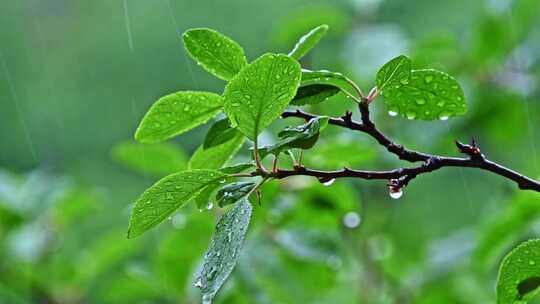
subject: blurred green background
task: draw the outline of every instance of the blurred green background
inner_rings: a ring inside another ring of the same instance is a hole
[[[453,139],[468,141],[473,135],[490,158],[533,177],[540,177],[540,2],[536,0],[464,0],[442,1],[419,0],[265,1],[103,0],[85,1],[59,0],[0,1],[0,303],[199,303],[199,291],[192,285],[215,224],[216,212],[186,208],[146,235],[128,242],[125,237],[131,204],[138,195],[167,172],[151,170],[159,165],[137,165],[145,150],[127,156],[112,147],[131,140],[136,126],[150,105],[162,95],[181,90],[205,90],[221,93],[225,83],[204,72],[185,52],[179,35],[190,27],[211,27],[227,35],[243,46],[250,61],[266,52],[288,52],[300,36],[315,25],[327,23],[331,32],[302,64],[308,68],[341,71],[358,81],[366,92],[371,89],[378,67],[397,54],[409,54],[417,68],[431,67],[453,74],[465,90],[469,111],[465,116],[442,122],[409,121],[388,116],[381,98],[373,104],[374,121],[392,138],[409,147],[432,153],[456,155]],[[255,207],[253,223],[237,269],[217,298],[219,303],[494,303],[497,267],[503,255],[520,241],[540,235],[540,195],[521,191],[511,182],[485,172],[463,169],[446,169],[415,179],[400,200],[391,200],[383,182],[340,180],[326,188],[312,179],[296,178],[264,186],[262,207]],[[357,168],[386,169],[405,165],[364,136],[330,127],[314,150],[306,153],[307,162],[326,169],[347,165]],[[207,125],[171,140],[183,152],[176,158],[178,168],[202,142]],[[354,106],[340,95],[308,110],[316,113],[338,115]],[[276,132],[263,133],[263,142],[273,142]],[[300,122],[290,120],[276,122],[276,127]],[[237,158],[248,159],[248,144]]]

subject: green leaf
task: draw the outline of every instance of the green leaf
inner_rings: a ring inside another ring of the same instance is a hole
[[[226,80],[232,79],[241,69],[247,65],[247,61],[242,48],[234,41],[220,33],[214,30],[203,28],[197,29],[190,29],[183,34],[184,45],[191,57],[201,65],[209,72],[221,79]]]
[[[461,88],[454,78],[445,73],[430,69],[424,70],[413,70],[409,81],[407,82],[400,79],[400,83],[393,83],[386,88],[383,95],[390,114],[394,116],[398,114],[409,119],[433,120],[436,119],[445,120],[452,116],[464,114],[466,111],[466,105],[464,99],[464,94]]]
[[[181,149],[175,145],[170,143],[146,144],[140,144],[128,141],[124,141],[114,146],[111,152],[114,160],[123,165],[129,168],[144,174],[149,174],[153,176],[161,176],[176,172],[183,170],[187,167],[187,160],[185,155]]]
[[[355,95],[355,91],[354,89],[345,76],[340,73],[323,70],[314,71],[305,69],[302,69],[302,80],[300,86],[302,88],[311,86],[315,85],[319,85],[332,86],[341,90],[342,91],[351,95]]]
[[[227,161],[231,159],[241,147],[243,144],[245,139],[243,135],[236,131],[237,135],[228,141],[216,146],[206,149],[201,146],[197,149],[191,158],[188,164],[188,168],[193,169],[218,169],[225,165]]]
[[[266,155],[271,154],[277,155],[282,152],[294,148],[305,149],[309,149],[313,147],[317,141],[319,137],[320,130],[324,128],[328,123],[328,117],[321,116],[313,118],[305,124],[299,126],[286,128],[277,134],[281,139],[278,143],[268,146],[260,148],[259,150],[261,158],[264,158]]]
[[[161,98],[155,103],[151,107],[142,120],[135,134],[135,139],[140,142],[145,143],[152,143],[159,142],[180,134],[206,122],[221,111],[223,104],[223,99],[217,94],[206,92],[184,91],[168,95]]]
[[[299,88],[296,95],[293,99],[290,104],[293,105],[311,105],[320,103],[337,94],[340,92],[340,89],[334,86],[328,85],[323,85],[318,84],[301,87]]]
[[[293,59],[285,55],[265,54],[244,69],[229,82],[225,89],[224,96],[224,110],[234,126],[250,139],[254,140],[262,131],[266,127],[281,115],[295,95],[301,79],[301,72],[300,65]]]
[[[197,207],[201,212],[205,210],[211,210],[213,206],[211,199],[212,194],[219,188],[220,184],[217,183],[209,185],[200,192],[194,199],[195,203]]]
[[[238,164],[237,164],[221,168],[219,171],[226,174],[232,174],[239,173],[245,171],[249,169],[255,168],[255,163],[240,163]]]
[[[288,55],[295,59],[299,60],[301,58],[315,46],[325,35],[328,30],[329,26],[324,24],[317,27],[313,29],[305,35],[300,38],[293,49]]]
[[[252,212],[252,207],[250,203],[246,198],[237,203],[222,216],[218,222],[208,250],[205,256],[202,270],[200,276],[195,284],[201,287],[203,303],[211,303],[216,294],[227,279],[231,273],[240,255],[240,251],[248,228]]]
[[[160,180],[148,189],[137,199],[132,210],[128,231],[128,238],[132,238],[140,235],[149,229],[157,225],[179,208],[183,206],[200,193],[199,192],[209,185],[219,183],[225,180],[226,175],[220,172],[211,170],[192,170],[172,174]]]
[[[411,67],[411,61],[407,56],[401,55],[394,58],[385,64],[383,66],[377,73],[376,80],[376,84],[379,91],[383,91],[386,86],[393,83],[400,84],[398,83],[406,84],[410,81]]]
[[[211,127],[207,133],[203,144],[203,148],[206,149],[219,145],[232,139],[240,132],[231,127],[228,119],[224,118],[215,122]]]
[[[236,203],[239,200],[244,197],[252,190],[256,183],[250,182],[236,182],[226,185],[219,190],[216,195],[216,201],[220,207],[224,207],[224,206]]]
[[[503,259],[499,272],[497,284],[497,303],[502,304],[521,303],[525,303],[533,297],[538,292],[540,284],[540,239],[535,239],[524,242],[514,249]]]

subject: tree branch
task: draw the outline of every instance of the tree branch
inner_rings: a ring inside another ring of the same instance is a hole
[[[540,182],[534,180],[508,168],[487,159],[481,152],[474,139],[470,145],[455,141],[459,151],[468,156],[463,158],[434,155],[407,149],[391,140],[378,130],[370,118],[369,105],[363,102],[359,106],[362,122],[357,122],[352,119],[352,112],[348,111],[341,117],[328,119],[330,124],[368,134],[391,153],[406,161],[413,162],[422,162],[420,166],[402,168],[386,171],[368,171],[345,168],[337,171],[324,171],[308,169],[303,166],[297,166],[291,170],[278,170],[270,174],[270,177],[279,179],[297,175],[313,176],[322,181],[326,181],[337,178],[350,177],[370,180],[376,179],[389,181],[389,187],[399,189],[407,186],[409,182],[418,176],[445,167],[452,167],[475,168],[491,172],[514,181],[520,189],[540,192]],[[282,118],[293,117],[302,118],[306,121],[318,116],[299,110],[294,111],[287,111],[282,114]],[[263,172],[254,172],[253,175],[263,175]]]

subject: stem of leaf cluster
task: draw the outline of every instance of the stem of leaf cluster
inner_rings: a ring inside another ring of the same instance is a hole
[[[257,169],[264,173],[268,173],[264,166],[262,165],[259,154],[258,149],[258,138],[255,138],[254,145],[254,157]]]

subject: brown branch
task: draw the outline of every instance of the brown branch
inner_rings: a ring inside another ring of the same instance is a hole
[[[468,156],[463,158],[433,155],[407,149],[391,140],[378,130],[370,118],[369,107],[368,103],[360,103],[361,122],[357,122],[352,119],[352,112],[348,111],[342,117],[329,119],[329,124],[334,125],[368,134],[389,151],[403,160],[411,162],[422,162],[422,164],[415,167],[399,168],[387,171],[373,171],[355,170],[347,168],[335,171],[324,171],[308,169],[302,166],[297,166],[291,170],[278,170],[268,176],[279,179],[297,175],[313,176],[322,181],[326,181],[337,178],[350,177],[354,178],[388,180],[391,187],[400,188],[404,187],[413,179],[420,175],[445,167],[452,167],[475,168],[491,172],[514,181],[520,189],[540,192],[540,182],[534,180],[508,168],[487,159],[481,152],[474,139],[470,145],[461,143],[456,141],[456,145],[459,151]],[[318,116],[300,110],[283,112],[282,117],[296,117],[308,120]],[[260,172],[255,172],[251,175],[265,175]]]

